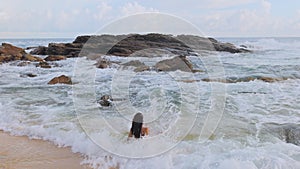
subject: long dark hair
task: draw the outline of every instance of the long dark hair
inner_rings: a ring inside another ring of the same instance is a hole
[[[143,115],[140,113],[139,113],[135,114],[135,115],[132,122],[131,132],[134,136],[136,138],[140,138],[142,129],[143,121]]]

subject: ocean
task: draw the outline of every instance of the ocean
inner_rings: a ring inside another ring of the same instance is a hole
[[[119,69],[116,65],[106,69],[96,69],[95,62],[84,57],[52,62],[53,68],[47,69],[37,67],[33,64],[23,67],[17,66],[18,61],[0,64],[0,129],[18,135],[50,141],[60,147],[70,147],[74,153],[81,153],[86,157],[82,164],[88,164],[95,168],[107,168],[111,166],[118,166],[122,169],[184,169],[300,169],[300,137],[289,138],[281,126],[287,125],[295,127],[300,132],[300,38],[216,38],[221,41],[233,43],[237,46],[243,45],[254,52],[233,54],[224,52],[209,52],[202,57],[188,56],[193,65],[201,69],[214,71],[216,67],[220,68],[223,78],[237,80],[233,83],[211,82],[200,80],[211,76],[204,72],[190,73],[178,71],[172,72],[149,72],[135,73],[130,69]],[[150,130],[150,134],[141,140],[127,139],[133,116],[137,112],[143,112],[145,124]],[[0,42],[7,42],[19,47],[44,46],[51,42],[72,42],[73,39],[2,39]],[[51,85],[46,84],[53,78],[64,74],[71,77],[74,84],[70,85],[59,84]],[[112,107],[101,107],[97,102],[105,93],[121,101],[115,101]],[[168,57],[167,55],[159,58],[129,58],[133,60],[138,59],[150,65]],[[269,77],[277,80],[271,83],[261,80],[242,80],[257,77]],[[111,61],[125,63],[128,59],[115,56],[107,56]],[[38,76],[31,78],[26,76],[29,72]]]

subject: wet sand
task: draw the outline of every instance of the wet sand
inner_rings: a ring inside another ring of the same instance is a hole
[[[0,169],[62,169],[87,169],[90,167],[86,166],[80,165],[80,162],[84,159],[81,155],[77,153],[72,153],[71,148],[59,148],[53,144],[49,142],[40,140],[32,139],[27,138],[29,137],[17,136],[12,136],[0,130]]]

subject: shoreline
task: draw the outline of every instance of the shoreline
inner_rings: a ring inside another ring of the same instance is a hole
[[[62,169],[66,168],[79,169],[92,169],[86,165],[79,165],[84,160],[83,156],[79,153],[73,153],[69,147],[61,148],[58,147],[52,143],[47,141],[35,139],[30,139],[25,136],[13,136],[6,132],[0,130],[0,169],[13,169],[17,168],[38,169],[42,168],[45,169]]]

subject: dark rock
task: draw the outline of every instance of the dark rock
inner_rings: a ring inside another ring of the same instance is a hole
[[[123,39],[113,46],[107,53],[107,54],[111,55],[124,56],[129,56],[134,53],[138,51],[139,51],[152,48],[165,49],[170,51],[170,52],[178,54],[176,51],[180,51],[185,53],[183,54],[188,54],[193,51],[193,50],[186,45],[185,44],[174,37],[170,35],[156,34],[151,34],[143,35],[135,34],[127,37],[128,38]]]
[[[176,36],[152,33],[152,34],[141,35],[137,34],[121,35],[111,35],[89,36],[79,36],[71,43],[51,43],[46,47],[38,47],[30,53],[32,54],[43,55],[62,55],[68,57],[87,56],[91,54],[104,55],[113,55],[127,57],[139,51],[143,51],[147,49],[159,49],[170,52],[177,55],[195,55],[199,50],[218,51],[222,51],[234,53],[247,52],[250,51],[242,48],[238,48],[233,45],[228,43],[224,43],[220,42],[215,39],[211,38],[206,38],[197,36],[189,35],[182,35]],[[142,54],[139,56],[145,57],[149,57],[148,53],[144,55]]]
[[[99,104],[102,106],[107,107],[111,105],[112,105],[112,101],[113,101],[112,97],[108,95],[103,95],[100,99]]]
[[[245,45],[240,45],[241,48],[249,48]]]
[[[47,57],[46,56],[45,61],[55,61],[64,60],[67,58],[65,56],[59,55],[51,55]]]
[[[46,53],[47,49],[47,47],[43,46],[39,46],[37,47],[30,52],[30,54],[37,55],[47,55],[47,51]]]
[[[191,63],[187,60],[185,56],[176,56],[176,57],[158,62],[154,67],[159,71],[174,71],[179,70],[187,72],[195,72]]]
[[[71,43],[50,43],[47,48],[46,53],[48,55],[63,55],[69,57],[77,57],[79,54],[83,46],[83,44]]]
[[[91,36],[80,36],[76,37],[76,39],[72,42],[75,43],[85,43],[89,40]]]
[[[48,84],[55,84],[59,83],[66,84],[70,84],[71,86],[72,82],[72,81],[70,77],[63,75],[61,75],[61,76],[53,78],[53,79],[48,82]]]
[[[29,73],[20,75],[22,77],[36,77],[37,75],[36,74]]]

